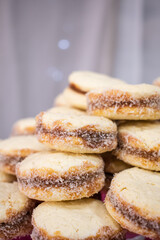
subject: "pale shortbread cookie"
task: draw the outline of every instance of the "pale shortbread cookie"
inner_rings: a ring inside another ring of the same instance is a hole
[[[34,210],[32,218],[33,229],[32,236],[32,240],[51,240],[55,239],[76,240],[84,240],[91,239],[98,240],[102,239],[109,240],[120,240],[124,239],[124,233],[122,229],[118,223],[109,215],[102,202],[98,200],[92,199],[85,199],[83,200],[72,201],[64,202],[46,202],[41,204]]]
[[[0,182],[0,239],[6,240],[22,236],[28,235],[32,232],[31,217],[32,211],[35,205],[35,203],[33,200],[29,199],[18,190],[17,183],[4,183]]]
[[[104,163],[101,157],[97,155],[93,155],[65,153],[49,152],[44,152],[31,155],[23,161],[17,165],[17,178],[19,183],[19,187],[21,191],[30,198],[45,201],[55,201],[72,200],[79,199],[92,196],[94,194],[99,192],[103,188],[105,180],[104,169]]]
[[[153,239],[159,239],[160,233],[160,173],[157,173],[141,169],[135,168],[130,168],[119,173],[114,177],[111,183],[110,189],[107,194],[106,201],[105,201],[107,209],[111,215],[121,226],[130,231]]]
[[[80,115],[76,114],[65,114],[46,112],[41,112],[36,118],[36,122],[37,134],[39,141],[46,144],[52,148],[59,151],[63,151],[81,153],[101,153],[106,151],[110,151],[116,147],[117,143],[117,129],[116,124],[109,120],[105,118],[101,117],[88,116],[84,114]]]
[[[103,116],[112,119],[119,120],[123,119],[134,120],[153,120],[160,119],[160,89],[159,87],[147,84],[132,85],[122,84],[110,86],[104,89],[99,89],[90,91],[87,95],[88,107],[88,114]]]
[[[2,171],[0,171],[0,182],[6,182],[10,183],[11,182],[16,181],[16,177],[13,175],[6,173]]]
[[[21,119],[16,122],[13,126],[12,131],[12,135],[34,135],[35,133],[35,119],[33,118],[24,118],[26,119]]]
[[[113,152],[117,157],[118,158],[131,165],[151,170],[160,171],[160,122],[158,121],[153,122],[151,121],[140,121],[134,122],[132,121],[128,123],[127,122],[121,125],[120,126],[118,130],[118,145],[117,149]]]
[[[120,160],[115,156],[114,156],[112,152],[107,152],[105,153],[104,153],[101,155],[105,163],[105,171],[106,173],[110,173],[112,174],[120,172],[131,167],[132,166]]]
[[[71,106],[85,110],[86,110],[87,106],[87,103],[85,94],[89,91],[94,89],[107,87],[108,85],[125,84],[124,82],[118,79],[113,78],[106,75],[93,72],[85,71],[78,71],[71,73],[69,77],[69,87],[64,91],[64,95],[67,101]]]
[[[26,157],[31,154],[37,152],[48,150],[48,148],[39,142],[35,136],[14,136],[2,141],[0,141],[0,169],[6,173],[15,174],[15,167],[17,163],[21,161]]]
[[[65,96],[64,97],[64,93],[59,94],[55,99],[54,104],[54,106],[60,107],[58,106],[66,107],[70,107],[70,105],[67,100]]]
[[[153,85],[160,87],[160,77],[159,77],[153,81]]]
[[[67,87],[64,91],[64,95],[67,100],[67,103],[69,103],[69,105],[75,108],[77,108],[82,110],[86,110],[87,108],[87,104],[86,95],[75,91],[72,89],[68,87],[68,89]]]

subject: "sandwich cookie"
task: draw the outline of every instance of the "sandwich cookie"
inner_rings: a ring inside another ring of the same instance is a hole
[[[122,160],[127,163],[133,166],[137,166],[143,168],[151,170],[160,171],[160,122],[158,121],[153,122],[149,121],[138,121],[136,122],[132,122],[126,123],[120,126],[118,130],[118,145],[117,149],[113,152],[117,157],[117,158]]]
[[[14,136],[2,141],[0,141],[0,169],[6,173],[15,174],[15,168],[16,164],[24,159],[24,158],[33,153],[42,151],[47,150],[49,149],[38,141],[35,136]]]
[[[103,153],[102,156],[103,159],[105,163],[105,172],[108,173],[114,174],[122,171],[131,167],[132,166],[120,160],[115,156],[114,156],[112,152],[105,152],[107,153]]]
[[[46,202],[41,204],[34,210],[32,218],[33,231],[31,236],[33,240],[51,240],[55,239],[64,240],[74,240],[72,239],[81,240],[87,240],[91,239],[96,240],[103,240],[101,239],[110,240],[120,240],[124,239],[124,232],[120,226],[108,213],[104,205],[101,201],[93,199],[85,199],[81,200],[64,202]]]
[[[104,163],[101,157],[97,155],[74,154],[70,153],[48,152],[38,153],[29,156],[25,160],[18,164],[16,170],[19,187],[20,191],[22,192],[30,198],[45,201],[55,201],[72,200],[79,199],[92,196],[94,194],[99,192],[103,187],[105,182],[104,167]]]
[[[88,114],[103,116],[112,119],[119,120],[123,119],[124,120],[153,120],[160,119],[160,91],[159,87],[147,84],[132,85],[122,84],[114,85],[106,87],[108,88],[90,91],[87,95],[88,107]]]
[[[109,120],[105,118],[101,117],[88,116],[84,114],[80,115],[63,113],[65,114],[46,112],[41,112],[36,118],[36,128],[37,136],[40,142],[45,143],[50,147],[54,149],[59,151],[63,151],[79,153],[100,153],[104,152],[109,151],[116,148],[117,142],[117,128],[116,124]]]
[[[27,198],[26,196],[19,192],[17,185],[17,183],[4,183],[0,182],[0,239],[3,240],[7,240],[18,237],[29,235],[32,231],[31,218],[32,211],[35,206],[35,201]]]
[[[14,124],[12,130],[12,135],[34,135],[35,133],[35,127],[36,129],[35,123],[35,119],[33,118],[24,118],[26,119],[21,119]]]
[[[119,173],[114,177],[111,183],[110,189],[107,194],[105,202],[106,207],[108,211],[111,215],[121,226],[130,231],[153,239],[160,239],[160,173],[153,172],[137,168],[130,168]]]
[[[85,94],[91,90],[99,88],[103,88],[109,86],[107,85],[125,84],[124,82],[118,79],[112,78],[106,75],[93,72],[83,71],[77,71],[72,73],[71,73],[69,77],[69,87],[64,91],[64,95],[67,100],[67,101],[71,106],[85,110],[87,107],[86,97]]]

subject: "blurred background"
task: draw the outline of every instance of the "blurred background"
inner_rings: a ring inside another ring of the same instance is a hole
[[[0,0],[0,123],[0,138],[7,137],[10,133],[12,125],[17,119],[27,117],[34,116],[41,111],[47,109],[53,105],[53,100],[67,85],[67,79],[69,74],[75,70],[91,70],[117,77],[134,84],[143,82],[150,83],[160,75],[160,0],[136,0],[132,1],[126,0]]]

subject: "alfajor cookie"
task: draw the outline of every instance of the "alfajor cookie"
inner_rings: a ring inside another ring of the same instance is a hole
[[[123,119],[134,120],[153,120],[160,119],[160,91],[159,87],[147,84],[132,85],[122,84],[110,86],[104,89],[99,89],[91,91],[87,94],[88,108],[88,114],[103,116],[112,119],[119,120]]]
[[[59,113],[47,112],[41,112],[36,118],[36,130],[39,141],[46,144],[50,147],[54,149],[59,151],[63,151],[81,153],[99,153],[107,151],[110,151],[116,147],[117,143],[117,129],[116,124],[109,120],[105,118],[101,117],[88,116],[84,114],[79,115],[77,114],[69,114],[65,113],[63,114]]]
[[[86,199],[82,200],[63,202],[46,202],[41,204],[34,210],[32,218],[33,231],[31,236],[33,240],[51,240],[56,239],[63,240],[61,239],[70,240],[74,239],[79,240],[87,240],[91,239],[96,240],[100,239],[111,240],[120,240],[124,239],[124,233],[122,229],[118,223],[109,215],[102,202],[98,200],[92,199]]]
[[[119,129],[118,130],[118,145],[117,149],[113,152],[117,157],[117,158],[122,160],[127,163],[133,166],[137,166],[143,168],[151,170],[160,171],[160,122],[158,121],[142,121],[132,122],[131,120],[131,122],[120,125]]]
[[[16,164],[24,159],[24,158],[33,153],[42,151],[47,150],[48,150],[48,148],[39,142],[35,136],[14,136],[0,142],[0,169],[6,173],[15,174],[15,168]]]
[[[27,198],[26,196],[21,193],[18,189],[17,183],[4,183],[0,182],[0,239],[3,240],[7,240],[18,237],[28,235],[31,233],[32,229],[31,221],[31,217],[32,211],[35,206],[35,201]]]
[[[2,171],[0,171],[0,182],[8,182],[8,183],[16,181],[16,177],[13,175],[6,173]]]
[[[97,155],[75,154],[70,153],[48,152],[40,153],[33,154],[28,157],[23,161],[17,165],[16,173],[20,191],[22,192],[30,198],[45,201],[55,201],[72,200],[79,199],[92,196],[94,194],[99,192],[103,188],[105,181],[104,169],[104,165],[103,161],[101,157]]]
[[[21,119],[16,122],[13,126],[12,131],[12,135],[34,135],[35,133],[35,127],[36,129],[35,123],[35,119],[33,118],[24,118],[26,119]]]
[[[108,211],[111,215],[121,226],[130,231],[153,239],[160,239],[160,173],[153,172],[141,169],[135,168],[130,168],[119,173],[114,177],[111,183],[110,189],[107,194],[105,204]]]
[[[120,172],[131,167],[132,166],[120,160],[115,156],[114,156],[112,152],[107,152],[105,153],[104,153],[101,155],[105,163],[105,171],[106,173],[110,173],[112,174]]]
[[[64,91],[64,95],[67,101],[71,106],[85,110],[87,107],[86,97],[85,94],[89,91],[94,89],[107,87],[108,85],[125,84],[124,82],[118,79],[113,78],[106,75],[93,72],[85,71],[77,71],[72,73],[71,73],[69,77],[69,87]]]

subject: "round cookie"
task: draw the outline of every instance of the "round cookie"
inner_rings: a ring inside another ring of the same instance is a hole
[[[109,240],[120,240],[124,239],[124,233],[122,229],[118,223],[109,215],[102,202],[98,200],[92,199],[85,199],[81,200],[64,202],[46,202],[41,204],[34,210],[32,218],[33,229],[32,236],[32,240],[51,240],[56,239],[63,240],[61,239],[70,240],[74,239],[79,240],[84,240],[91,239],[98,240],[102,239]]]
[[[12,130],[12,134],[13,136],[20,135],[34,135],[35,133],[35,118],[24,118],[26,119],[21,119],[16,122],[13,126]]]
[[[59,151],[63,151],[79,153],[100,153],[110,151],[116,147],[117,143],[117,128],[116,124],[109,120],[101,117],[88,116],[84,114],[80,115],[74,114],[60,113],[42,112],[36,118],[36,124],[37,136],[40,142],[45,143],[50,147],[54,149]]]
[[[159,87],[147,84],[132,85],[124,84],[117,85],[109,86],[104,89],[99,89],[91,91],[87,94],[88,112],[89,114],[102,116],[106,117],[110,119],[121,120],[155,120],[160,119],[160,89]]]
[[[6,173],[2,171],[0,171],[0,182],[8,182],[8,183],[16,181],[16,177],[13,175]]]
[[[151,170],[160,171],[160,122],[158,121],[153,122],[149,121],[138,121],[136,122],[131,122],[120,125],[120,126],[118,130],[118,145],[117,149],[113,152],[117,157],[117,158],[122,160],[127,163],[133,166],[141,167],[142,168]]]
[[[92,196],[94,194],[99,192],[103,188],[105,180],[104,169],[104,165],[103,161],[101,157],[97,155],[75,154],[70,153],[48,152],[41,153],[37,153],[29,156],[25,160],[18,164],[16,169],[18,184],[19,182],[19,189],[26,195],[30,198],[45,201],[55,201],[72,200],[79,199]]]
[[[121,226],[130,231],[153,239],[159,239],[160,233],[160,173],[153,172],[141,169],[135,168],[130,168],[119,173],[114,177],[111,183],[110,189],[107,194],[105,204],[108,211],[111,215]]]
[[[105,152],[107,153],[103,153],[102,156],[103,159],[105,163],[105,171],[106,173],[110,173],[112,174],[120,172],[131,167],[132,166],[120,160],[115,156],[114,156],[112,152]]]
[[[14,136],[2,141],[0,141],[0,169],[5,172],[11,174],[15,174],[15,167],[17,163],[21,161],[26,157],[31,154],[37,152],[48,150],[48,148],[39,142],[35,136]]]
[[[28,235],[31,233],[32,229],[31,221],[31,217],[32,211],[35,206],[35,201],[27,198],[26,196],[19,192],[17,185],[17,183],[4,183],[0,182],[0,239],[7,240],[18,237]]]
[[[69,87],[64,91],[64,95],[67,100],[67,101],[71,106],[85,110],[86,110],[87,106],[87,103],[85,94],[89,91],[93,89],[98,89],[96,88],[102,87],[103,88],[109,86],[107,85],[120,84],[124,84],[124,82],[118,79],[112,78],[106,75],[93,72],[85,71],[78,71],[71,73],[69,77]]]

